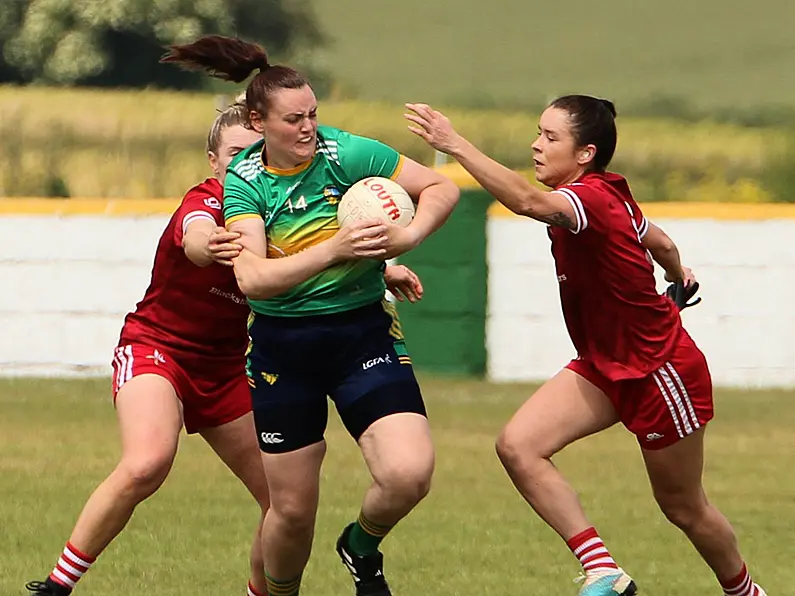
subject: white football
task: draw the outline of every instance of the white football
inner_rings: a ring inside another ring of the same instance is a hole
[[[365,219],[375,219],[405,227],[412,221],[415,213],[415,205],[408,193],[398,184],[391,179],[380,177],[368,177],[357,182],[347,190],[339,202],[337,216],[340,227],[352,222]]]

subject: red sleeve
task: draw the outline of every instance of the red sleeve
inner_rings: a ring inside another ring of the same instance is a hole
[[[572,232],[577,234],[587,229],[591,229],[600,232],[605,232],[610,226],[610,202],[613,198],[597,186],[575,183],[557,188],[552,192],[560,194],[568,200],[574,210],[577,226]]]
[[[175,215],[174,236],[174,241],[177,246],[182,246],[182,242],[185,231],[190,223],[199,219],[207,219],[219,226],[223,226],[222,186],[214,178],[191,189],[185,196]]]
[[[640,207],[631,196],[625,200],[625,205],[631,218],[633,226],[638,235],[638,239],[641,240],[648,230],[649,224]]]
[[[604,233],[615,225],[623,225],[630,222],[640,240],[648,230],[648,223],[639,206],[628,191],[624,193],[623,200],[596,184],[586,184],[579,182],[558,188],[554,191],[564,196],[568,199],[574,210],[577,221],[577,228],[572,232],[576,234],[588,229],[594,230],[598,233]]]

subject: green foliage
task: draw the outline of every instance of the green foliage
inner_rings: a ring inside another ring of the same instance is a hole
[[[17,70],[24,80],[63,85],[79,84],[125,86],[199,87],[207,79],[194,73],[182,73],[175,68],[158,65],[158,59],[165,45],[191,41],[201,35],[210,33],[236,35],[261,43],[273,54],[286,54],[297,46],[316,46],[323,41],[309,8],[297,0],[32,0],[26,4],[18,0],[0,0],[0,41],[7,64]]]

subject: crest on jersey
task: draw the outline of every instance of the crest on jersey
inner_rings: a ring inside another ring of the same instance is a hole
[[[336,187],[332,185],[328,185],[323,190],[323,196],[329,204],[334,205],[338,204],[342,196],[342,192]]]
[[[264,380],[270,385],[273,385],[277,380],[279,376],[278,374],[274,374],[270,373],[262,372],[261,375]]]

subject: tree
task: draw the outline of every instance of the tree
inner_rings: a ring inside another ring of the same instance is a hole
[[[3,56],[7,64],[17,69],[26,80],[65,85],[81,84],[136,87],[148,85],[183,88],[200,86],[205,79],[197,74],[184,72],[157,64],[165,44],[189,42],[203,34],[237,35],[263,44],[271,53],[285,55],[298,48],[311,48],[321,44],[323,39],[305,2],[298,0],[30,0],[22,14],[21,25],[14,34],[4,39]],[[5,13],[5,4],[21,6],[24,0],[0,0],[0,12]]]

